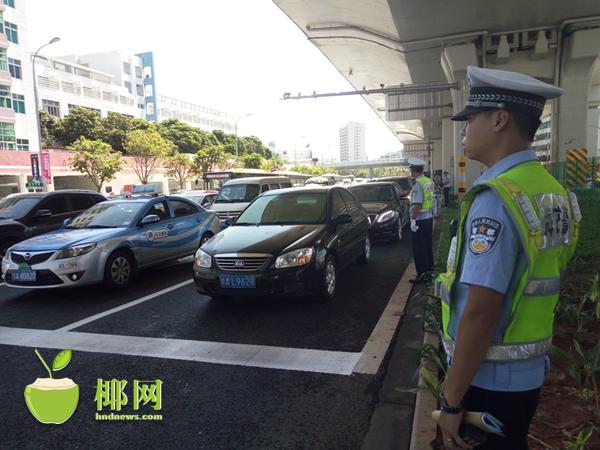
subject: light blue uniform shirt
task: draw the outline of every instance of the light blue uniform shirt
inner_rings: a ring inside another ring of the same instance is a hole
[[[458,324],[467,302],[468,287],[472,284],[492,289],[505,295],[501,317],[492,337],[492,343],[501,343],[503,334],[508,325],[512,306],[512,302],[518,281],[526,269],[527,261],[519,237],[519,232],[509,213],[496,193],[489,188],[482,191],[476,196],[464,225],[460,265],[460,282],[455,284],[452,295],[452,320],[449,325],[452,335],[456,337]],[[526,361],[505,363],[483,362],[471,384],[480,388],[497,391],[524,391],[539,388],[543,383],[547,361],[547,357],[540,357]],[[497,162],[478,178],[474,184],[479,184],[486,180],[494,178],[518,164],[528,161],[537,160],[534,150],[525,150],[510,155]]]
[[[423,177],[423,175],[418,176],[420,177],[416,177],[415,181],[414,181],[411,193],[411,205],[418,204],[423,204],[424,200],[424,192],[423,188],[417,179]],[[432,208],[427,210],[423,210],[417,215],[416,220],[424,220],[433,218]]]

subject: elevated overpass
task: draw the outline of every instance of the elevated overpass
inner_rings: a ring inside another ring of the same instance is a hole
[[[562,87],[566,92],[559,100],[548,103],[544,114],[551,117],[551,153],[553,161],[564,161],[567,148],[587,148],[590,156],[599,156],[600,55],[600,2],[596,0],[580,0],[573,2],[558,0],[507,0],[500,2],[493,0],[455,0],[451,2],[440,0],[273,0],[357,90],[396,86],[457,84],[461,88],[412,93],[362,95],[373,110],[403,142],[418,136],[425,141],[433,141],[432,168],[455,171],[460,151],[460,126],[448,120],[452,113],[461,109],[466,95],[466,66],[471,65],[524,72]],[[480,165],[469,161],[467,165],[467,185],[484,170]]]

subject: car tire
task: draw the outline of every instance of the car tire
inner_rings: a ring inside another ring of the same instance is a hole
[[[370,237],[367,235],[365,239],[365,243],[363,251],[359,257],[357,258],[357,262],[362,265],[367,265],[370,259],[371,248],[371,244]]]
[[[327,255],[325,260],[324,265],[321,282],[320,292],[318,297],[318,301],[325,302],[333,300],[336,294],[337,290],[337,271],[335,261],[331,255]]]
[[[399,243],[402,239],[402,226],[401,221],[399,218],[398,220],[394,237],[390,240],[395,243]]]
[[[131,284],[134,276],[134,263],[131,254],[125,251],[116,251],[111,254],[107,260],[105,267],[104,280],[105,285],[110,289],[121,289],[126,287]]]
[[[202,236],[200,240],[200,243],[198,248],[201,248],[204,243],[206,242],[214,236],[212,232],[205,232]]]

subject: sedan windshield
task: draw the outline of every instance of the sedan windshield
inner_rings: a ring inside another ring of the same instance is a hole
[[[325,223],[326,211],[326,193],[299,193],[289,193],[277,195],[266,195],[259,198],[253,203],[247,207],[234,224],[235,226],[252,225],[278,225],[301,224],[321,224]]]
[[[66,227],[70,229],[93,228],[102,228],[125,227],[130,225],[140,210],[145,206],[145,202],[128,202],[110,203],[100,203],[87,210],[73,220],[74,221]]]
[[[228,186],[224,186],[219,193],[214,203],[235,203],[239,202],[246,203],[250,202],[259,195],[259,184],[235,184]]]
[[[384,186],[362,185],[360,186],[355,186],[350,189],[353,194],[358,198],[361,203],[376,202],[390,202],[394,199],[392,187],[388,185]]]
[[[41,197],[17,197],[7,198],[0,201],[0,219],[16,218],[24,216],[26,214],[40,201]]]

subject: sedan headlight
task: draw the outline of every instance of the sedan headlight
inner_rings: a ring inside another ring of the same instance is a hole
[[[313,248],[303,248],[286,253],[282,255],[277,258],[275,264],[275,268],[284,268],[295,267],[304,265],[308,264],[311,260],[314,252]]]
[[[210,268],[211,266],[212,259],[210,255],[200,249],[198,249],[195,255],[194,260],[195,265],[205,268]]]
[[[61,250],[56,259],[63,259],[77,257],[88,253],[92,251],[98,245],[95,243],[86,244],[67,248]]]
[[[391,220],[393,219],[395,215],[394,211],[390,211],[392,210],[385,212],[384,213],[379,215],[377,218],[376,222],[380,223]]]

